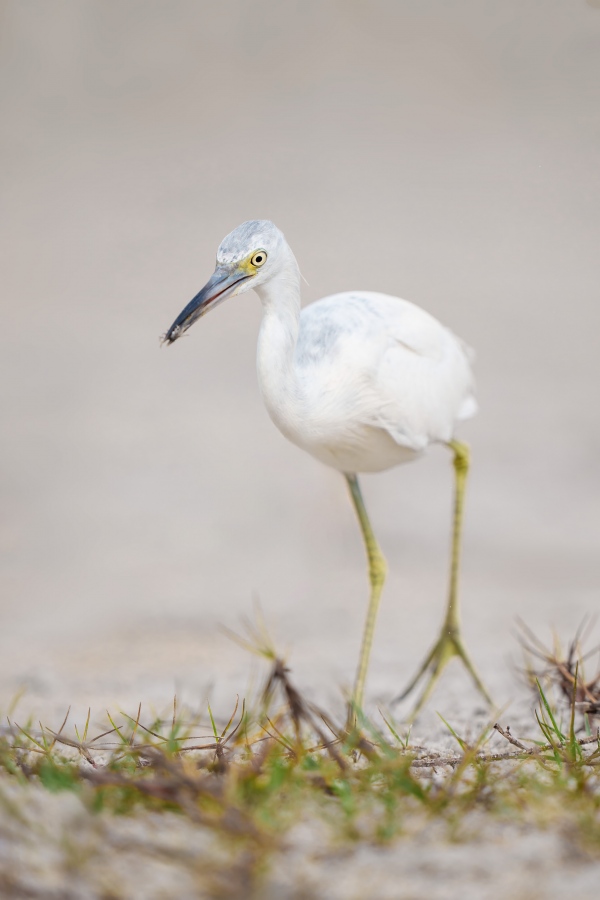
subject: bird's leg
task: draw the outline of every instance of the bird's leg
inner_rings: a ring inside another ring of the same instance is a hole
[[[470,459],[469,445],[452,440],[449,445],[454,454],[455,490],[452,548],[449,595],[447,610],[440,636],[405,691],[397,698],[398,702],[408,696],[421,680],[427,676],[424,688],[417,701],[412,714],[413,718],[419,712],[433,689],[444,667],[452,657],[457,656],[462,660],[476,687],[488,704],[493,705],[490,697],[464,647],[461,635],[458,586],[459,580],[464,495]]]
[[[349,724],[354,721],[356,712],[362,708],[366,676],[377,614],[381,595],[387,571],[387,564],[374,535],[366,510],[356,475],[347,473],[346,477],[350,492],[360,525],[367,555],[371,590],[365,625],[362,640],[359,662],[351,704]]]

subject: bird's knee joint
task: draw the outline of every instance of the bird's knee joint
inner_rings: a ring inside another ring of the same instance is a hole
[[[461,444],[455,443],[452,445],[454,452],[453,464],[457,474],[461,473],[465,473],[468,471],[470,464],[470,447],[466,444]]]
[[[387,573],[387,563],[385,557],[380,553],[378,554],[371,554],[369,557],[369,562],[370,580],[373,585],[381,585],[384,583]]]

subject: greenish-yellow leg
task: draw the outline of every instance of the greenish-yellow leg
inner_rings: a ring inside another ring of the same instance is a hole
[[[357,477],[347,473],[346,477],[351,495],[361,528],[368,560],[371,591],[361,648],[359,662],[352,699],[353,710],[361,710],[363,702],[365,682],[379,604],[387,570],[387,564],[373,533],[361,493]]]
[[[458,657],[463,663],[477,688],[488,704],[494,705],[464,647],[461,634],[458,586],[459,578],[464,495],[470,459],[470,453],[468,445],[453,440],[449,445],[454,454],[455,484],[454,516],[449,596],[446,614],[440,636],[427,656],[419,670],[406,689],[397,699],[399,701],[408,696],[423,679],[424,687],[415,705],[412,715],[416,715],[427,700],[446,664],[454,657]]]

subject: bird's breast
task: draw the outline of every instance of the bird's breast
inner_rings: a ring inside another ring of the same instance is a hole
[[[270,391],[268,383],[261,383],[263,398],[271,419],[287,439],[325,464],[342,472],[378,472],[415,458],[420,454],[409,447],[399,446],[386,430],[369,424],[364,418],[359,390],[349,385],[335,389],[326,380],[319,386],[315,383],[314,372],[309,384],[304,386],[299,376],[284,391],[280,382],[276,391]]]

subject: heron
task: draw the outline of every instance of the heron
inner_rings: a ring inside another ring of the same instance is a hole
[[[420,686],[413,716],[423,707],[447,662],[455,656],[462,662],[479,692],[490,706],[491,699],[465,648],[461,630],[459,602],[459,576],[464,496],[470,457],[468,445],[454,437],[457,424],[477,413],[469,348],[428,312],[408,301],[381,293],[361,291],[339,292],[301,308],[301,277],[298,263],[281,230],[268,220],[251,220],[240,225],[224,238],[217,251],[215,273],[178,316],[162,339],[169,346],[182,336],[196,321],[230,297],[254,290],[262,303],[263,311],[257,346],[257,371],[261,393],[270,417],[286,438],[345,477],[360,528],[367,556],[370,594],[350,708],[361,710],[378,609],[388,566],[370,523],[357,475],[380,471],[421,457],[431,444],[440,444],[451,450],[455,474],[452,542],[448,600],[441,632],[412,680],[396,700],[402,700]]]

